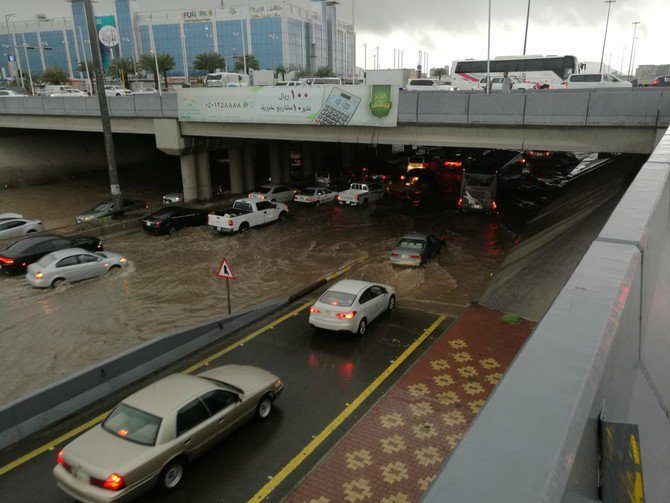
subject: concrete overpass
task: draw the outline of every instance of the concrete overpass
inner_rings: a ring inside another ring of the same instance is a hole
[[[303,156],[308,160],[319,158],[313,144],[320,142],[348,144],[417,145],[490,148],[643,153],[650,153],[670,123],[670,91],[652,88],[639,88],[627,90],[602,90],[590,91],[556,90],[487,95],[474,92],[401,92],[398,107],[398,126],[391,128],[359,127],[319,127],[291,125],[178,122],[177,93],[109,98],[113,132],[121,133],[155,135],[157,148],[169,154],[181,156],[183,186],[187,200],[211,198],[209,183],[208,150],[231,146],[231,191],[240,193],[253,188],[255,176],[249,141],[270,141],[272,179],[279,181],[288,178],[288,153],[285,141],[304,142]],[[101,132],[97,97],[81,98],[58,98],[38,96],[0,100],[0,128]],[[351,151],[346,146],[343,151],[344,163],[351,162]],[[312,163],[304,163],[308,170]]]

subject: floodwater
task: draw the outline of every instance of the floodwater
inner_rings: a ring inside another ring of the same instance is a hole
[[[226,311],[225,284],[214,275],[223,257],[228,259],[236,276],[230,287],[234,311],[274,298],[287,296],[364,254],[369,258],[348,276],[390,284],[398,290],[398,304],[431,312],[458,315],[466,305],[483,292],[489,277],[501,261],[511,237],[496,216],[465,215],[449,211],[420,216],[409,216],[381,207],[362,209],[325,205],[320,208],[291,207],[291,217],[284,223],[253,230],[242,236],[219,236],[208,227],[184,229],[172,236],[150,236],[143,233],[131,234],[104,242],[106,250],[125,253],[132,265],[119,274],[44,291],[30,288],[23,277],[0,277],[0,360],[5,376],[0,394],[0,403],[4,403],[70,373],[155,337],[223,315]],[[440,257],[425,268],[411,269],[395,268],[388,263],[387,254],[400,236],[412,230],[425,230],[445,237],[448,245]],[[33,207],[23,198],[24,212],[39,215],[45,206],[40,201]],[[55,209],[50,221],[59,222],[63,218]],[[68,220],[75,205],[73,201],[66,206]],[[46,186],[37,190],[49,192]]]

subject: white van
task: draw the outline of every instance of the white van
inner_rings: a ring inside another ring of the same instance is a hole
[[[567,89],[583,89],[606,88],[632,88],[632,84],[610,74],[602,73],[578,73],[576,74],[571,74],[563,83],[563,87]]]
[[[45,85],[43,93],[44,95],[49,96],[56,94],[63,94],[67,91],[75,89],[69,85]]]
[[[204,80],[204,87],[234,87],[229,84],[235,84],[235,87],[244,87],[248,86],[250,80],[248,75],[235,73],[223,72],[216,72],[207,75]]]

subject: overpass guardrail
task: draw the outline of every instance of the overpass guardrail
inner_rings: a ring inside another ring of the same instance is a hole
[[[480,92],[443,91],[433,92],[401,92],[398,105],[399,124],[460,126],[467,125],[575,126],[605,126],[667,128],[670,124],[670,90],[650,88],[634,88],[625,90],[606,89],[589,91],[575,90],[541,90],[530,92],[520,91],[505,95],[498,93],[487,95]],[[11,115],[85,116],[99,116],[98,97],[62,97],[29,96],[21,98],[0,98],[0,114]],[[122,118],[178,118],[177,93],[165,93],[161,95],[134,95],[126,97],[108,97],[111,116]]]

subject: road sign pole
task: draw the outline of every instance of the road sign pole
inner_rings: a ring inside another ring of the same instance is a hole
[[[230,283],[229,279],[226,279],[227,299],[228,309],[228,313],[230,316],[231,312],[231,304],[230,287]]]

